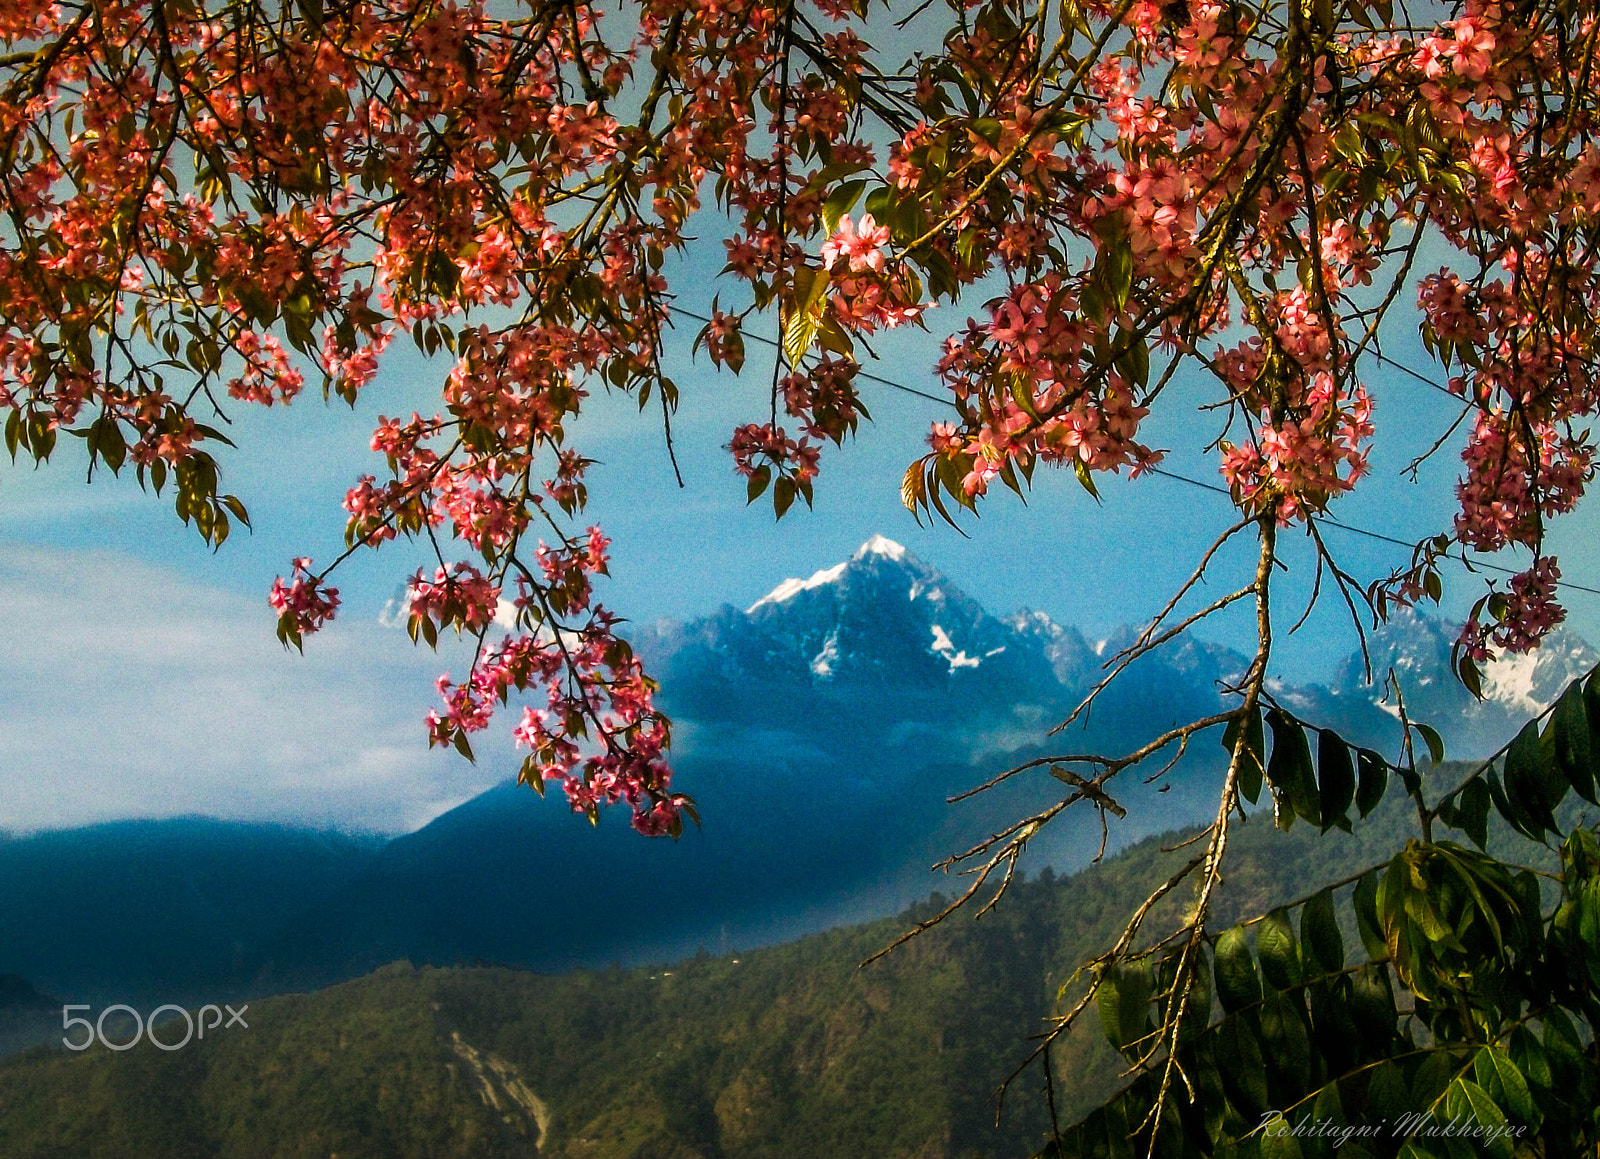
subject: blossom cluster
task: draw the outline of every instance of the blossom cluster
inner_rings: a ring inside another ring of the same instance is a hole
[[[729,445],[738,473],[749,480],[763,471],[774,471],[799,483],[809,482],[818,472],[819,449],[806,438],[790,439],[784,429],[770,424],[747,424],[736,429]]]
[[[279,615],[279,637],[287,644],[300,645],[303,635],[315,632],[335,616],[339,605],[338,589],[326,586],[311,570],[311,558],[301,557],[293,560],[291,579],[287,584],[282,577],[275,578],[269,596],[269,604]]]
[[[1562,574],[1555,557],[1544,556],[1537,560],[1531,568],[1513,577],[1508,593],[1496,593],[1496,598],[1481,603],[1492,608],[1492,620],[1486,624],[1477,610],[1462,627],[1459,642],[1465,653],[1476,662],[1488,661],[1496,649],[1511,653],[1522,653],[1534,649],[1549,631],[1564,621],[1566,613],[1556,600],[1556,587]]]
[[[654,705],[655,686],[615,629],[617,617],[592,602],[592,578],[606,571],[609,542],[596,527],[582,538],[553,546],[540,543],[535,553],[539,573],[528,569],[519,577],[516,597],[507,608],[500,591],[478,568],[464,562],[436,570],[431,580],[416,574],[407,593],[410,630],[433,640],[442,626],[478,636],[508,620],[514,629],[478,655],[467,679],[456,684],[446,674],[437,681],[444,708],[428,713],[430,744],[453,747],[471,757],[470,735],[486,729],[511,692],[543,687],[544,706],[526,705],[511,734],[516,745],[532,750],[518,775],[542,793],[547,782],[559,784],[573,809],[595,817],[600,806],[621,803],[631,807],[634,826],[648,836],[678,831],[687,797],[671,790],[671,770],[665,756],[671,726]],[[570,622],[579,613],[587,614],[581,623]]]

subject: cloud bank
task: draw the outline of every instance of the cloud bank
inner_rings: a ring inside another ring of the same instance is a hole
[[[464,668],[468,659],[414,650],[405,635],[372,623],[338,622],[308,641],[304,658],[279,647],[265,602],[204,586],[173,571],[114,554],[10,547],[0,557],[0,830],[22,831],[73,826],[120,818],[203,815],[385,832],[406,832],[495,783],[511,767],[503,754],[486,751],[479,767],[427,746],[423,715],[434,701],[433,678],[448,667]]]

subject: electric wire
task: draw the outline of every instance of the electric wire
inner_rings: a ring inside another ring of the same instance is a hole
[[[1356,525],[1325,514],[1322,525],[1377,541],[1414,550],[1415,543]],[[942,406],[955,407],[950,400],[862,370],[855,376],[889,388],[933,402]],[[1146,472],[1231,498],[1227,488],[1190,477],[1163,467],[1147,467]],[[1460,397],[1446,387],[1375,351],[1373,356],[1424,384],[1455,398]],[[1478,569],[1513,576],[1521,574],[1514,569],[1463,556],[1445,556],[1471,570]],[[1567,580],[1557,580],[1556,587],[1600,596],[1600,589]],[[675,314],[704,323],[709,323],[711,319],[676,306],[669,309]],[[777,340],[758,334],[748,334],[747,337],[775,348],[782,348]]]

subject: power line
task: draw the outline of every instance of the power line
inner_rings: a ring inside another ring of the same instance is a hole
[[[1438,382],[1399,362],[1377,351],[1371,351],[1371,356],[1421,383],[1458,401],[1464,401],[1458,394],[1447,386]]]
[[[872,374],[864,370],[859,370],[856,376],[942,405],[953,406],[949,399],[934,395]],[[668,307],[671,312],[709,325],[711,319],[673,305]],[[746,336],[774,348],[780,348],[780,343],[772,338],[757,334],[750,334]]]
[[[1334,528],[1400,547],[1415,548],[1415,543],[1344,522],[1331,515],[1323,515],[1323,526]],[[1232,498],[1231,493],[1222,486],[1201,481],[1158,467],[1145,468],[1151,473]],[[1520,574],[1513,569],[1480,560],[1449,556],[1453,560],[1467,566],[1514,576]],[[1600,589],[1564,580],[1557,582],[1557,586],[1593,594],[1600,595]]]
[[[1381,542],[1414,550],[1415,543],[1339,520],[1333,516],[1324,516],[1324,525]],[[857,376],[890,388],[954,409],[954,404],[949,400],[861,370]],[[1148,467],[1147,472],[1231,498],[1227,488],[1183,475],[1165,468]],[[1459,397],[1444,386],[1375,351],[1373,356],[1453,398]],[[1521,574],[1513,569],[1479,560],[1469,560],[1464,557],[1448,556],[1453,560],[1471,569],[1476,568],[1511,576]],[[1600,589],[1565,580],[1557,580],[1557,587],[1600,596]],[[672,305],[671,312],[708,324],[710,319]],[[752,334],[748,336],[768,346],[779,348],[780,342],[762,335]]]

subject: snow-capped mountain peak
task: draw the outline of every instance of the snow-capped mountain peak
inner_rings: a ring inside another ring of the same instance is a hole
[[[842,562],[829,568],[819,570],[806,579],[792,578],[785,579],[767,594],[746,609],[746,614],[753,613],[765,605],[782,603],[805,591],[814,589],[837,581],[844,574],[847,564]]]
[[[851,559],[860,560],[869,555],[881,555],[897,562],[903,561],[908,553],[904,546],[879,534],[874,534],[856,550]]]
[[[848,560],[815,572],[808,578],[787,578],[745,610],[747,616],[764,607],[785,603],[801,593],[836,584],[845,579],[849,571],[869,570],[875,565],[889,564],[898,565],[910,575],[910,595],[913,599],[926,591],[931,598],[939,598],[942,594],[937,587],[929,587],[938,575],[925,566],[902,545],[880,534],[875,534],[856,549]]]
[[[686,624],[663,626],[638,641],[692,719],[697,711],[719,718],[750,698],[750,688],[766,690],[754,700],[763,716],[850,712],[878,721],[927,717],[942,721],[957,702],[965,714],[1012,717],[1020,711],[1067,711],[1104,676],[1106,663],[1137,638],[1137,628],[1121,628],[1102,640],[1029,609],[998,619],[945,575],[885,536],[874,535],[844,560],[800,578],[786,579],[743,612],[732,606]],[[1358,652],[1325,684],[1275,683],[1274,695],[1295,714],[1359,743],[1389,753],[1399,744],[1398,705],[1386,688],[1391,670],[1400,686],[1408,718],[1440,728],[1452,760],[1491,752],[1600,659],[1600,654],[1569,632],[1556,631],[1533,656],[1503,658],[1484,669],[1484,701],[1474,701],[1450,670],[1455,629],[1432,617],[1403,610],[1367,638],[1373,682]],[[1095,728],[1120,737],[1127,728],[1166,727],[1229,704],[1226,693],[1248,666],[1246,658],[1225,647],[1187,635],[1137,662],[1097,704]]]
[[[717,657],[718,670],[816,686],[854,687],[863,684],[917,688],[920,696],[958,684],[1005,685],[1009,691],[992,694],[997,703],[1028,693],[1048,699],[1060,696],[1050,658],[1061,630],[1051,625],[1036,637],[1021,638],[936,569],[917,558],[905,546],[881,535],[872,535],[845,560],[801,578],[786,579],[742,611],[729,607],[714,617],[685,626],[685,634],[698,637]]]

